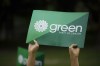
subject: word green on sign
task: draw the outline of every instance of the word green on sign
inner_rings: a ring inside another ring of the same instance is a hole
[[[59,25],[53,24],[51,25],[50,26],[50,32],[53,33],[54,33],[60,30],[63,32],[79,32],[77,31],[82,32],[82,26],[78,26],[70,25],[71,26],[63,25]]]
[[[26,66],[27,61],[28,57],[28,50],[20,47],[18,47],[18,53],[17,62],[17,66]],[[35,66],[44,66],[44,53],[42,52],[37,52],[36,57]]]
[[[34,39],[37,40],[40,45],[58,46],[63,47],[68,47],[72,44],[77,44],[78,46],[78,47],[82,48],[84,47],[85,37],[87,27],[88,17],[89,13],[87,12],[62,12],[50,11],[38,10],[34,10],[32,16],[31,21],[29,27],[28,33],[27,36],[26,43],[30,43],[33,42]]]

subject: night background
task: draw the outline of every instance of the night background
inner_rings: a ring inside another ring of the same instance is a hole
[[[71,12],[89,12],[89,18],[87,28],[85,43],[85,47],[80,50],[79,60],[80,66],[100,66],[100,0],[0,0],[0,66],[16,66],[17,58],[17,51],[18,47],[22,47],[27,49],[28,45],[28,44],[25,43],[29,25],[30,23],[32,12],[34,10],[47,10],[54,11]],[[68,48],[59,47],[45,46],[40,46],[39,51],[41,51],[45,53],[45,66],[70,66],[70,61],[69,57]]]

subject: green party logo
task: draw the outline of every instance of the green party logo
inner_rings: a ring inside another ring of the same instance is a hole
[[[27,63],[27,58],[23,57],[22,53],[21,55],[20,53],[18,57],[18,62],[23,65],[26,65]],[[42,61],[36,60],[35,62],[35,66],[42,66],[42,64],[43,66]]]
[[[38,20],[40,21],[36,21],[36,23],[34,25],[35,30],[39,32],[43,32],[47,29],[48,25],[48,23],[47,22],[43,20]]]
[[[72,44],[74,44],[72,43],[78,44],[79,47],[82,48],[84,47],[84,44],[86,32],[88,19],[89,13],[87,12],[64,12],[52,11],[38,10],[34,10],[32,14],[32,15],[28,31],[26,41],[26,43],[32,43],[34,39],[37,40],[40,45],[48,45],[53,46],[68,47]]]
[[[18,62],[23,65],[26,65],[27,61],[27,58],[24,58],[23,55],[20,54],[18,57]]]
[[[67,25],[63,24],[65,25],[57,24],[52,24],[48,25],[47,21],[43,20],[39,20],[38,22],[37,20],[35,24],[34,22],[34,29],[38,32],[43,32],[47,30],[45,29],[49,29],[49,32],[52,33],[58,32],[62,34],[66,33],[69,34],[75,34],[80,35],[82,31],[82,26],[80,25]]]

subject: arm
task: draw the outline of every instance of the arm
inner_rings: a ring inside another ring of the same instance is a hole
[[[78,46],[76,44],[72,44],[69,48],[69,52],[70,56],[71,66],[79,66],[78,58],[80,49],[74,46]]]
[[[28,52],[28,57],[27,66],[35,66],[35,56],[37,49],[38,51],[39,46],[37,42],[37,41],[34,40],[35,44],[34,45],[30,44],[29,43]]]

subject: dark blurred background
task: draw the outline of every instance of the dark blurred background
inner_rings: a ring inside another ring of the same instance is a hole
[[[80,56],[79,55],[79,60],[80,66],[100,66],[100,62],[99,64],[100,58],[100,0],[0,0],[0,66],[16,66],[17,58],[17,49],[19,46],[25,48],[29,47],[27,46],[29,45],[25,43],[28,29],[31,18],[32,12],[34,10],[49,10],[54,11],[71,12],[89,12],[89,17],[87,29],[85,43],[85,48],[81,49]],[[57,47],[47,46],[40,46],[39,51],[43,51],[45,54],[45,66],[70,66],[69,54],[68,53],[68,48]]]

